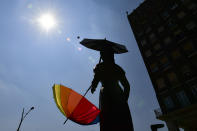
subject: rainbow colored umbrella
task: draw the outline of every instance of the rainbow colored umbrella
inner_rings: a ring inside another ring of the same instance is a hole
[[[94,105],[90,102],[83,96],[79,94],[73,90],[69,88],[62,85],[55,84],[53,87],[53,92],[55,101],[57,106],[62,113],[64,115],[69,119],[79,124],[84,125],[90,125],[95,124],[99,122],[99,118],[100,110]]]

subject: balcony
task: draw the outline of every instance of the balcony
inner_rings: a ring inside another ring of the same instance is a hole
[[[193,104],[191,105],[180,109],[174,110],[174,111],[163,114],[161,110],[162,109],[155,109],[154,111],[156,115],[156,118],[163,121],[169,121],[173,120],[178,126],[182,128],[195,127],[196,130],[197,125],[196,127],[197,115],[197,104]]]

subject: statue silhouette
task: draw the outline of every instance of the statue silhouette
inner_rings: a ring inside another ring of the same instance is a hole
[[[100,116],[100,131],[134,131],[133,126],[132,120],[130,112],[128,105],[128,101],[130,89],[130,86],[128,81],[125,75],[125,73],[123,69],[115,63],[114,57],[114,53],[112,51],[108,50],[109,51],[104,51],[100,52],[101,58],[104,61],[98,64],[97,64],[94,70],[95,75],[94,76],[91,87],[91,92],[94,93],[95,89],[96,89],[99,82],[101,82],[102,86],[100,90],[99,107],[101,111]],[[120,82],[124,89],[123,91],[120,85],[119,85],[119,81]]]

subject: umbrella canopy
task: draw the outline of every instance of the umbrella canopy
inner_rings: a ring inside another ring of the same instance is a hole
[[[69,119],[79,124],[84,125],[90,125],[95,124],[99,122],[99,117],[100,111],[96,106],[91,103],[83,96],[79,94],[73,90],[65,86],[55,84],[53,87],[53,92],[55,101],[57,106],[62,113],[64,115]]]
[[[110,50],[114,52],[112,53],[119,54],[128,52],[127,48],[123,45],[112,42],[105,39],[83,39],[80,43],[86,47],[92,49],[99,51],[103,51]]]

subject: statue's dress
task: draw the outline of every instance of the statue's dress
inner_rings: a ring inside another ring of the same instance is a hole
[[[101,111],[100,120],[100,131],[133,131],[133,127],[132,120],[129,108],[125,97],[122,89],[119,84],[120,80],[125,77],[125,73],[123,69],[119,66],[114,63],[99,63],[94,70],[95,75],[93,80],[92,82],[92,86],[96,88],[98,82],[102,82],[102,86],[100,92],[100,96],[99,107]]]

